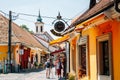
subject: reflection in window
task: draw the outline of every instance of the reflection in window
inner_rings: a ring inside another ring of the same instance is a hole
[[[100,51],[101,49],[100,58],[100,74],[103,75],[110,75],[109,62],[109,54],[108,41],[102,41],[104,42],[100,42]]]
[[[81,53],[80,54],[80,65],[85,75],[86,75],[86,64],[87,66],[86,59],[86,45],[80,45],[80,47],[79,48]]]

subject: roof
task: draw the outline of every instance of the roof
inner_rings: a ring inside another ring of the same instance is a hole
[[[44,33],[37,34],[33,34],[36,36],[42,39],[47,42],[49,42],[53,40],[54,40],[49,33],[45,31]]]
[[[70,27],[67,28],[66,31],[71,28],[89,19],[92,17],[93,17],[107,9],[111,6],[113,6],[113,0],[101,0],[101,1],[97,3],[94,7],[88,10],[77,18],[70,26]]]
[[[47,49],[48,49],[48,51],[52,52],[56,50],[57,48],[49,45],[49,42],[46,41],[39,36],[34,35],[34,36],[40,43],[41,44]]]
[[[22,43],[24,45],[32,47],[36,47],[40,48],[45,49],[33,36],[33,35],[28,32],[29,31],[24,30],[16,24],[13,22],[12,23],[12,43]],[[0,14],[0,43],[8,43],[8,26],[9,20],[7,18]]]
[[[39,15],[37,20],[38,22],[42,22],[42,18],[41,17],[40,12],[39,10]]]

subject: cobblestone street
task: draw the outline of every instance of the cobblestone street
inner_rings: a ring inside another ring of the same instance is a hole
[[[24,73],[12,73],[4,74],[0,74],[0,80],[58,80],[57,76],[54,74],[54,68],[51,70],[53,71],[50,76],[50,79],[46,79],[45,70],[36,72],[32,72],[26,73],[28,72]],[[52,73],[53,73],[53,74],[52,75]]]

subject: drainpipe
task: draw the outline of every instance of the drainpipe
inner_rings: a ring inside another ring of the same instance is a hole
[[[66,77],[65,75],[66,79],[68,78],[68,74],[70,71],[70,42],[68,41],[66,41]]]

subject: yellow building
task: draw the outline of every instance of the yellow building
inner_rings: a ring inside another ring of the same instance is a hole
[[[40,64],[40,55],[42,52],[42,50],[46,50],[46,48],[41,45],[33,36],[33,35],[28,32],[29,31],[24,30],[16,24],[14,23],[12,23],[12,29],[11,44],[11,62],[13,66],[13,68],[17,70],[18,66],[18,65],[22,65],[20,66],[25,69],[28,68],[28,63],[30,62],[32,64],[30,61],[32,60],[31,56],[30,55],[34,53],[34,54],[38,54],[38,59]],[[4,65],[8,64],[8,19],[4,17],[4,16],[0,14],[0,65],[1,63],[4,68]],[[36,52],[32,52],[33,49]]]
[[[73,30],[73,32],[67,34],[70,34],[68,35],[74,34],[77,36],[72,37],[69,39],[70,43],[70,73],[74,74],[76,75],[76,79],[83,80],[120,80],[120,75],[119,77],[120,70],[119,66],[120,67],[119,63],[120,59],[120,53],[119,49],[120,45],[120,13],[116,11],[116,8],[113,8],[116,6],[113,6],[114,2],[115,1],[109,0],[102,0],[97,3],[92,8],[87,11],[81,16],[73,22],[69,28]],[[75,31],[74,29],[73,27],[75,27]],[[65,34],[67,32],[66,30]]]

